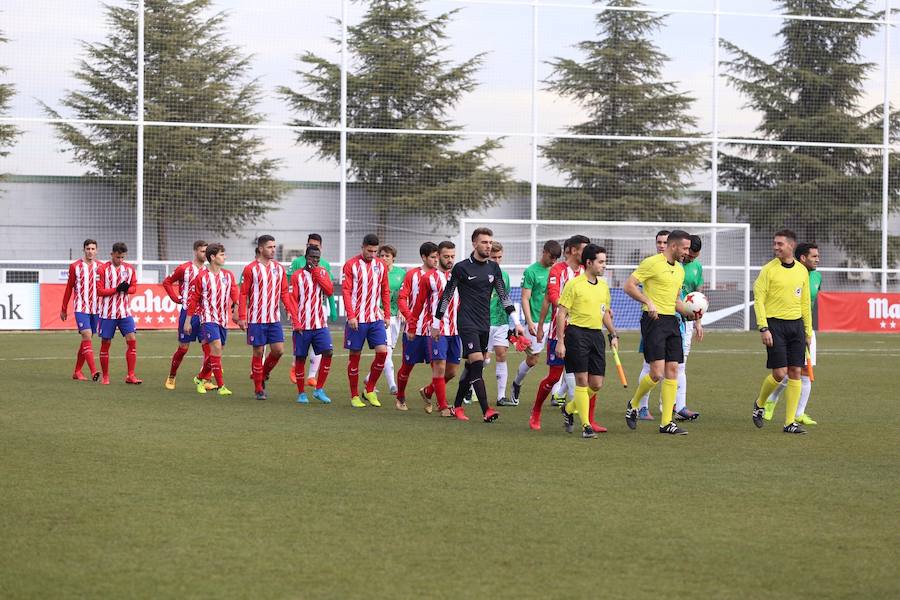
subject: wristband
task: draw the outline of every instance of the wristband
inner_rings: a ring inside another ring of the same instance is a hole
[[[767,327],[761,327],[759,330],[760,333],[763,333],[769,331],[769,328]]]
[[[610,333],[609,335],[608,333],[608,339],[610,343],[611,343],[613,339],[617,339],[619,338],[618,334],[614,333]]]

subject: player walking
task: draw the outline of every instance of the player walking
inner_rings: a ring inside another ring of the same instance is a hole
[[[688,409],[686,405],[686,391],[687,385],[686,366],[692,343],[694,333],[696,332],[698,342],[702,341],[703,337],[702,325],[699,320],[695,320],[692,326],[681,320],[683,342],[684,362],[678,365],[678,384],[674,416],[676,421],[684,421],[695,420],[700,417],[700,413]],[[682,300],[691,292],[699,291],[703,285],[702,264],[698,261],[702,247],[702,239],[696,235],[690,235],[690,247],[682,262],[685,274],[681,295]]]
[[[68,316],[67,311],[69,302],[74,292],[74,303],[75,321],[81,340],[77,354],[75,367],[72,376],[74,380],[86,380],[82,372],[83,365],[87,363],[92,380],[97,381],[100,377],[100,372],[96,369],[92,345],[92,337],[98,330],[98,304],[97,285],[100,262],[96,260],[97,242],[91,238],[83,242],[83,257],[70,264],[68,272],[68,278],[61,306],[60,319],[65,322]]]
[[[306,405],[309,401],[305,391],[305,363],[310,347],[321,357],[321,363],[313,394],[314,398],[326,404],[331,402],[324,389],[330,371],[333,352],[333,344],[328,326],[325,305],[328,298],[332,297],[334,291],[330,273],[320,263],[321,252],[317,246],[311,245],[306,248],[304,267],[295,271],[291,279],[291,288],[294,301],[298,308],[299,321],[294,323],[293,337],[295,380],[298,390],[297,402]]]
[[[125,243],[117,242],[112,245],[111,260],[101,265],[98,270],[97,294],[100,298],[98,307],[100,320],[99,327],[101,338],[100,360],[102,372],[102,384],[109,385],[109,349],[117,328],[126,340],[126,355],[127,375],[124,381],[129,384],[141,384],[142,380],[138,379],[135,374],[137,350],[135,322],[131,313],[129,295],[136,293],[137,277],[133,266],[124,261],[128,250]]]
[[[489,347],[493,352],[496,360],[495,367],[495,373],[497,384],[497,406],[512,406],[516,404],[507,398],[506,393],[508,376],[507,354],[509,346],[509,319],[498,294],[494,292],[491,297],[490,310],[490,338]],[[498,265],[502,265],[503,253],[503,245],[494,239],[491,249],[490,260]],[[500,268],[504,288],[509,292],[510,288],[510,282],[509,275]]]
[[[650,390],[640,400],[638,415],[639,420],[648,420],[652,421],[654,418],[652,414],[649,410],[649,402]],[[656,251],[659,255],[664,251],[667,243],[667,239],[670,232],[669,230],[659,230],[655,236],[655,245]],[[640,374],[638,379],[639,381],[649,374],[650,370],[650,364],[645,360],[643,360]],[[644,344],[643,337],[640,338],[638,351],[643,355],[644,351]]]
[[[396,396],[398,390],[395,378],[393,359],[393,353],[402,329],[401,317],[398,304],[399,295],[406,273],[405,269],[393,265],[398,251],[392,246],[383,244],[379,249],[378,255],[388,270],[388,281],[390,292],[390,320],[387,324],[387,342],[388,352],[385,362],[384,373],[389,389],[389,393]]]
[[[188,298],[192,282],[204,268],[207,259],[206,255],[207,243],[201,240],[196,240],[193,245],[194,256],[192,261],[188,261],[177,266],[175,270],[163,280],[163,286],[170,299],[177,304],[181,305],[178,324],[178,339],[179,345],[171,360],[170,371],[165,383],[165,389],[175,390],[177,371],[184,357],[189,350],[190,343],[198,339],[201,332],[200,315],[187,312]],[[209,355],[209,346],[201,343],[205,365]],[[184,327],[189,313],[191,316],[191,333],[187,334]]]

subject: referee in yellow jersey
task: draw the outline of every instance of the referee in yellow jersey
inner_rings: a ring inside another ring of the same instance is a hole
[[[634,395],[626,407],[626,423],[631,430],[636,429],[640,399],[649,392],[662,380],[662,413],[659,433],[673,435],[684,435],[688,433],[673,422],[673,409],[676,401],[678,368],[684,361],[682,337],[676,311],[687,320],[693,320],[697,318],[679,298],[684,278],[682,261],[689,251],[691,242],[689,234],[682,230],[674,230],[669,233],[666,245],[662,252],[644,259],[624,284],[624,292],[643,305],[641,325],[645,359],[650,366],[650,372],[640,380]],[[698,323],[697,331],[698,339],[702,339],[702,328]]]
[[[794,259],[794,253],[797,242],[794,232],[785,228],[775,233],[773,240],[773,252],[776,257],[764,266],[754,284],[754,309],[762,341],[767,350],[767,367],[773,371],[764,380],[753,408],[752,420],[759,429],[764,425],[765,402],[784,377],[789,377],[784,394],[786,409],[784,433],[805,434],[806,430],[794,420],[801,393],[801,371],[805,364],[805,354],[812,337],[812,321],[808,270]]]
[[[618,337],[615,332],[610,308],[611,296],[608,285],[602,278],[606,265],[606,249],[595,244],[588,244],[582,249],[581,262],[583,273],[566,283],[558,303],[556,356],[565,360],[566,373],[574,373],[575,379],[574,399],[562,407],[566,431],[572,433],[574,426],[574,412],[578,413],[583,427],[582,438],[596,438],[597,434],[590,423],[589,407],[591,394],[596,394],[602,386],[605,370],[605,345],[602,333],[602,325],[607,328],[611,345],[618,348]]]

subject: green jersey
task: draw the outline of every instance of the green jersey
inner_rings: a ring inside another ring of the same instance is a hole
[[[531,265],[524,271],[521,288],[531,290],[531,296],[528,304],[530,309],[532,322],[536,323],[539,317],[546,291],[549,275],[549,268],[543,266],[539,261]],[[550,316],[548,311],[544,321],[545,322],[549,321]]]
[[[820,289],[822,281],[822,274],[818,271],[809,271],[810,297],[810,305],[811,309],[815,307],[816,303],[817,295]]]
[[[305,256],[299,256],[293,260],[287,271],[288,280],[290,280],[294,272],[306,267],[306,260]],[[329,313],[329,321],[336,321],[338,316],[336,303],[333,296],[328,297]],[[330,264],[324,259],[319,259],[319,265],[327,270],[333,281],[335,279],[331,273]],[[338,288],[336,284],[335,289],[335,293],[339,293]]]
[[[388,275],[390,294],[390,313],[392,317],[399,315],[399,308],[398,303],[399,293],[403,283],[406,273],[406,272],[402,267],[394,266],[388,271]]]
[[[702,265],[699,261],[695,260],[683,265],[684,271],[684,278],[681,296],[683,298],[689,293],[699,290],[703,285]]]
[[[496,291],[493,291],[490,306],[491,326],[507,325],[509,322],[509,318],[499,297]],[[510,288],[510,282],[508,274],[501,270],[503,281],[508,294]]]

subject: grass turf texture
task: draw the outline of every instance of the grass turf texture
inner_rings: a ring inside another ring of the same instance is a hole
[[[805,437],[781,434],[783,404],[762,431],[751,425],[750,408],[766,370],[758,335],[710,332],[692,354],[689,365],[689,406],[704,413],[685,438],[658,435],[656,422],[639,422],[637,433],[628,431],[622,419],[627,396],[611,367],[597,419],[611,430],[595,441],[564,434],[558,411],[545,404],[542,432],[530,432],[526,422],[537,382],[547,369],[541,363],[527,378],[520,407],[503,408],[497,424],[460,423],[423,413],[415,390],[426,382],[426,368],[417,365],[409,387],[411,411],[401,414],[382,390],[383,408],[351,409],[347,393],[346,358],[339,349],[327,388],[335,404],[297,406],[284,359],[269,381],[269,401],[253,401],[248,347],[233,333],[224,362],[226,383],[236,394],[230,398],[197,394],[189,383],[198,365],[196,346],[181,367],[177,391],[162,388],[175,342],[173,333],[139,333],[138,373],[146,383],[138,387],[123,384],[125,342],[117,337],[112,350],[112,386],[70,380],[77,340],[75,333],[0,333],[0,545],[0,594],[4,597],[92,596],[147,597],[547,597],[600,595],[635,598],[749,598],[898,597],[897,558],[898,423],[897,394],[889,370],[900,358],[900,337],[820,334],[817,377],[808,411],[820,422]],[[621,354],[632,383],[640,367],[635,335],[625,335]],[[510,353],[510,379],[522,356]],[[493,366],[485,370],[492,398]]]

